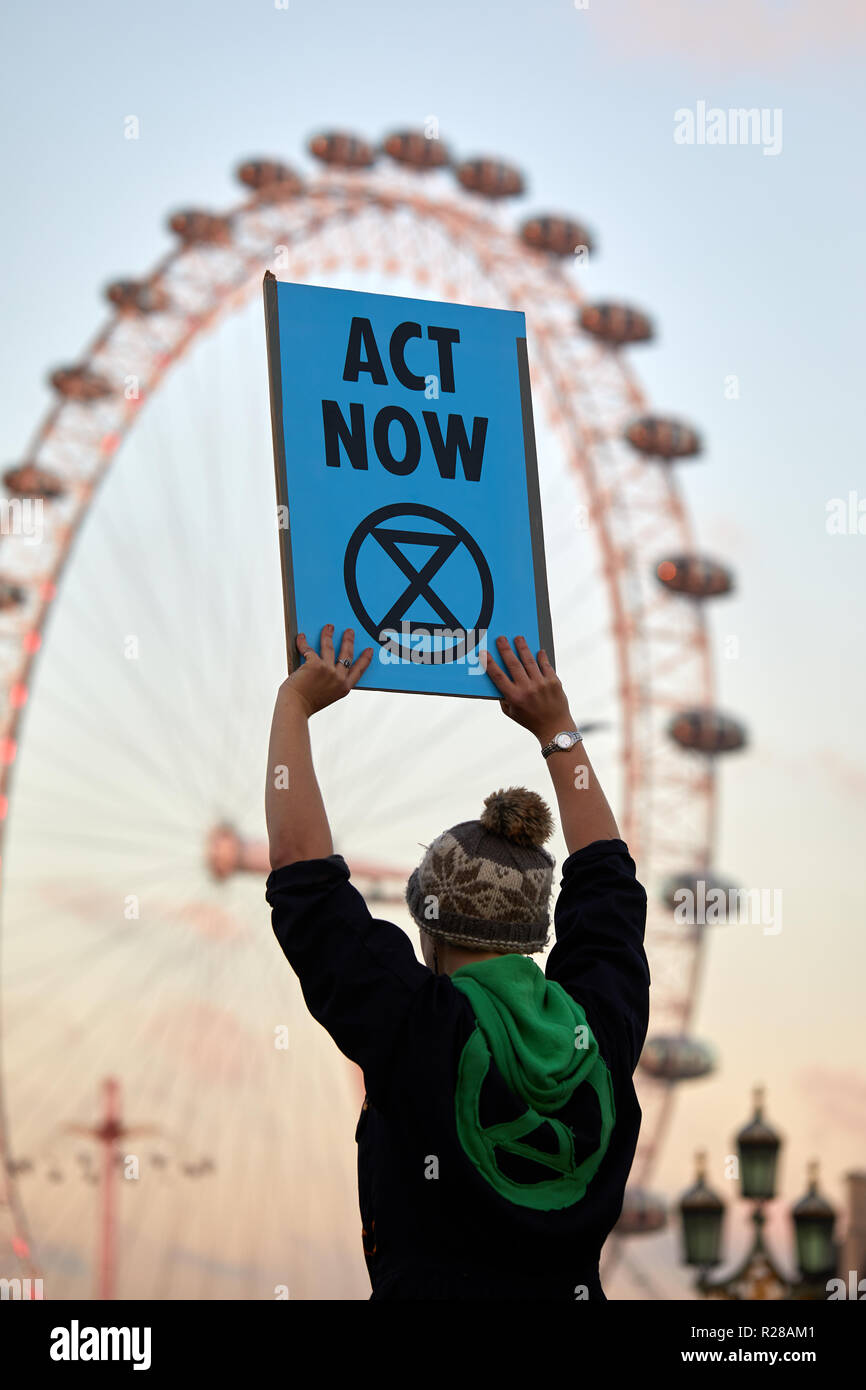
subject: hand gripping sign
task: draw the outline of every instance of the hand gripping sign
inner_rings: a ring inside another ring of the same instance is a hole
[[[316,635],[327,622],[356,631],[356,651],[372,643],[375,655],[357,688],[500,698],[481,664],[481,653],[497,634],[523,634],[534,651],[542,646],[553,659],[524,317],[523,313],[278,282],[269,271],[263,280],[289,669],[302,663],[294,642],[299,630]]]

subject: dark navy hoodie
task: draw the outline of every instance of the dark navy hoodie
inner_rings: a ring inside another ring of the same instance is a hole
[[[372,917],[341,855],[295,863],[270,873],[266,888],[276,938],[298,977],[307,1006],[345,1055],[362,1069],[367,1093],[356,1129],[361,1236],[374,1299],[605,1299],[598,1275],[600,1248],[619,1216],[642,1119],[632,1080],[647,1032],[650,978],[644,947],[646,896],[624,842],[604,839],[575,852],[566,859],[554,912],[555,940],[543,975],[578,1004],[607,1072],[616,1121],[600,1151],[601,1106],[597,1089],[583,1081],[556,1112],[537,1114],[519,1092],[521,1072],[502,1052],[505,1037],[530,1045],[540,1032],[521,1001],[494,1039],[485,1034],[491,1058],[474,1111],[479,1132],[505,1182],[494,1181],[463,1141],[457,1120],[458,1093],[465,1084],[465,1049],[480,1025],[468,996],[448,974],[436,975],[418,960],[408,935],[393,923]],[[581,1196],[565,1205],[547,1204],[535,1194],[553,1189],[550,1156],[565,1139],[577,1165],[598,1150],[604,1155]],[[508,967],[526,986],[523,1002],[552,993],[535,960]],[[499,961],[465,973],[494,980]],[[516,1124],[523,1140],[495,1145]]]

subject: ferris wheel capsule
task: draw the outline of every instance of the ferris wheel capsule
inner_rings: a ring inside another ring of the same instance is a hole
[[[747,740],[746,730],[737,720],[711,709],[700,709],[679,712],[669,723],[667,732],[673,741],[686,750],[714,754],[737,751],[745,747]]]
[[[654,329],[650,318],[638,310],[623,304],[606,302],[584,306],[579,315],[579,324],[583,330],[599,340],[614,347],[651,341],[654,336]]]
[[[68,399],[83,402],[88,402],[105,398],[113,393],[112,385],[107,379],[86,366],[74,366],[55,370],[49,378],[52,387],[62,396]]]
[[[206,860],[211,873],[216,880],[220,881],[230,877],[236,870],[240,861],[240,839],[232,826],[226,823],[221,823],[214,827],[207,840]]]
[[[308,147],[311,154],[320,161],[332,167],[347,169],[366,169],[374,164],[376,155],[372,146],[362,138],[346,132],[324,132],[311,137]]]
[[[497,159],[486,157],[482,157],[462,162],[456,169],[456,175],[459,183],[466,190],[491,199],[518,196],[526,190],[523,176],[517,168]]]
[[[653,1077],[668,1081],[676,1081],[696,1079],[710,1074],[716,1070],[715,1052],[708,1044],[685,1036],[657,1036],[647,1041],[640,1059],[640,1067]]]
[[[23,604],[27,598],[26,590],[21,586],[0,576],[0,611],[8,611]]]
[[[189,209],[173,213],[168,220],[169,228],[175,232],[186,246],[201,245],[214,245],[225,246],[231,244],[232,236],[230,218],[196,209]]]
[[[662,1197],[643,1188],[630,1186],[626,1188],[620,1217],[615,1226],[616,1234],[628,1236],[653,1233],[666,1228],[668,1215],[666,1202]]]
[[[15,497],[48,500],[54,500],[63,496],[66,490],[65,485],[58,475],[32,462],[27,462],[18,466],[13,467],[4,472],[2,480],[8,492]]]
[[[446,146],[437,138],[429,138],[421,131],[401,131],[392,133],[385,138],[382,146],[386,154],[395,161],[420,171],[442,168],[450,163],[450,157]]]
[[[236,170],[236,176],[240,182],[256,192],[262,202],[282,202],[298,196],[303,190],[303,181],[297,173],[288,166],[278,161],[262,159],[252,159],[242,163]]]
[[[165,289],[155,283],[144,281],[122,280],[114,282],[108,286],[105,292],[108,299],[122,313],[130,315],[143,315],[168,311],[170,307],[170,298]]]
[[[655,416],[647,416],[635,421],[625,429],[624,437],[637,451],[647,456],[666,459],[683,458],[700,454],[702,447],[700,437],[694,429],[674,419]]]
[[[700,870],[693,870],[668,876],[662,885],[661,898],[665,905],[675,911],[681,904],[680,899],[695,902],[703,895],[722,893],[727,902],[730,893],[736,891],[735,885],[714,875],[708,871]]]
[[[732,571],[718,562],[694,554],[690,555],[679,555],[661,560],[656,567],[656,576],[659,582],[670,591],[701,599],[720,596],[732,591],[734,584]]]
[[[582,246],[588,252],[595,250],[591,236],[583,225],[569,218],[551,215],[539,215],[529,219],[522,224],[519,234],[524,244],[533,249],[566,258],[573,256],[576,250]]]

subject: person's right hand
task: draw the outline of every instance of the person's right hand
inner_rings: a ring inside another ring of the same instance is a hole
[[[500,694],[500,706],[507,716],[530,731],[544,744],[557,733],[575,727],[563,687],[544,650],[540,650],[536,661],[524,637],[515,637],[515,653],[506,637],[496,638],[496,646],[507,672],[503,671],[487,652],[483,652],[485,669]]]

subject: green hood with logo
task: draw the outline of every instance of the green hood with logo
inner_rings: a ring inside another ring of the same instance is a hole
[[[477,1021],[460,1057],[456,1095],[457,1132],[464,1151],[487,1182],[509,1202],[539,1210],[563,1209],[582,1199],[608,1148],[615,1121],[612,1079],[581,1007],[557,982],[548,980],[537,964],[525,955],[514,953],[460,967],[452,976],[453,985],[467,997]],[[600,1112],[600,1132],[596,1150],[579,1161],[575,1155],[573,1131],[555,1117],[583,1083],[595,1090]],[[523,1116],[483,1128],[480,1118],[480,1094],[492,1060],[512,1093],[527,1103]],[[497,1159],[497,1150],[525,1159],[550,1170],[550,1176],[534,1183],[518,1182],[504,1173]]]

